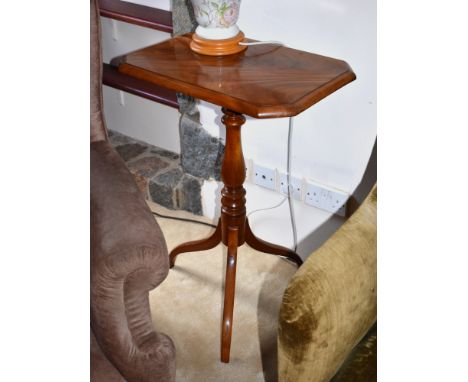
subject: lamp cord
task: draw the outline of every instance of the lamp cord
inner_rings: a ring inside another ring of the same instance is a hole
[[[293,123],[293,119],[291,116],[289,119],[288,137],[287,160],[287,177],[288,189],[287,196],[289,207],[291,224],[292,228],[294,247],[294,252],[297,252],[297,229],[295,220],[295,216],[293,202],[291,196],[291,163],[292,143]],[[240,42],[239,45],[247,46],[264,45],[268,45],[266,44],[285,46],[285,44],[279,41],[259,41],[255,42]],[[286,199],[285,197],[279,204],[272,207],[255,210],[249,213],[248,216],[256,212],[261,211],[273,209],[278,207],[282,205]]]
[[[260,211],[264,211],[274,209],[280,207],[288,198],[286,195],[279,203],[271,207],[263,208],[254,210],[248,213],[247,216],[248,217],[253,214]]]
[[[287,177],[288,189],[287,196],[277,204],[271,207],[259,209],[249,212],[248,217],[253,214],[260,211],[270,210],[276,208],[280,206],[287,200],[288,200],[290,216],[292,231],[293,234],[294,252],[297,252],[297,230],[294,210],[293,201],[291,197],[291,171],[292,145],[293,123],[293,117],[289,118],[288,134],[287,157]]]
[[[288,137],[287,170],[288,194],[288,200],[290,215],[291,223],[293,234],[294,248],[294,252],[297,252],[297,231],[295,219],[294,209],[293,202],[291,196],[291,170],[292,148],[292,143],[293,123],[293,119],[291,116],[289,119]]]
[[[239,42],[239,45],[246,46],[264,45],[267,44],[276,45],[285,46],[285,44],[281,42],[277,41],[258,41],[256,42]]]
[[[207,226],[214,228],[218,227],[217,226],[212,224],[200,221],[185,218],[175,217],[173,216],[163,215],[153,211],[151,211],[153,215],[154,215],[161,218],[169,219],[186,222],[193,223],[195,223]]]

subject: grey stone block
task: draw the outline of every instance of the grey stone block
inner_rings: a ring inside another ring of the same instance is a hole
[[[203,213],[201,198],[201,192],[202,180],[188,174],[184,174],[180,168],[176,168],[156,176],[149,181],[149,193],[152,200],[157,203],[169,209],[176,210],[183,210],[191,212],[197,215],[202,215]]]
[[[149,146],[138,143],[130,143],[121,145],[115,147],[116,150],[124,160],[125,161],[129,161],[129,160],[134,158],[143,153],[149,148]]]
[[[152,200],[153,201],[169,209],[177,209],[177,207],[174,203],[173,192],[177,185],[184,175],[180,168],[176,168],[163,173],[156,176],[149,181],[149,193]]]
[[[201,198],[201,186],[202,184],[199,179],[190,175],[185,174],[175,190],[175,196],[177,208],[180,209],[191,212],[197,215],[201,215],[203,214]]]
[[[180,156],[179,155],[179,154],[157,147],[153,147],[150,151],[150,153],[155,154],[162,157],[172,160],[178,160]]]
[[[181,164],[184,171],[192,175],[206,179],[213,178],[219,181],[222,161],[224,153],[224,144],[217,138],[212,136],[203,129],[200,124],[189,117],[185,114],[181,116],[180,124]]]
[[[141,157],[126,164],[130,171],[134,176],[137,184],[142,191],[146,198],[148,193],[149,179],[170,166],[168,162],[155,155],[151,156],[147,156]]]
[[[193,97],[186,95],[182,93],[177,93],[179,108],[180,113],[189,116],[191,120],[198,123],[200,122],[200,118],[199,111],[197,106],[197,102]]]
[[[169,167],[169,163],[156,156],[146,156],[135,160],[127,164],[128,167],[132,173],[137,173],[137,174],[147,178],[151,178],[152,177],[165,168]]]
[[[182,178],[184,174],[180,168],[175,168],[163,173],[156,176],[154,180],[162,184],[166,184],[173,188],[177,185]]]
[[[132,143],[133,139],[127,136],[112,130],[108,129],[108,134],[109,142],[115,147],[123,144]]]
[[[179,35],[187,33],[194,31],[197,25],[194,15],[193,8],[190,0],[172,0],[172,9],[173,31],[173,35]]]

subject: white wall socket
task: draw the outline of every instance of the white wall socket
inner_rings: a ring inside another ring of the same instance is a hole
[[[272,190],[276,190],[276,173],[275,169],[272,169],[254,164],[253,165],[253,183]]]
[[[292,176],[290,176],[291,193],[291,197],[297,200],[302,200],[302,191],[303,187],[302,180],[296,177]],[[288,195],[288,179],[286,174],[280,174],[280,192],[285,195]]]
[[[349,197],[347,193],[313,182],[306,182],[306,188],[305,203],[310,205],[343,217],[346,215],[346,203]]]

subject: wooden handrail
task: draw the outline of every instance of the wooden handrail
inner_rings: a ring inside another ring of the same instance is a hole
[[[103,64],[103,84],[150,100],[156,102],[178,109],[178,104],[176,94],[175,92],[159,86],[150,83],[146,81],[137,79],[119,72],[117,68],[109,64]]]
[[[119,0],[99,0],[100,15],[102,16],[137,25],[170,33],[173,31],[172,20],[172,12]],[[103,63],[103,84],[171,107],[178,109],[177,97],[175,92],[129,76],[119,72],[115,66]]]
[[[166,32],[172,33],[173,29],[172,18],[172,12],[119,0],[99,0],[100,15],[102,16],[133,24]]]

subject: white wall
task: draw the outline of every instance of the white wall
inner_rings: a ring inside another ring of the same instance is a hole
[[[122,0],[129,2],[142,5],[161,9],[170,11],[171,9],[171,4],[169,0]]]
[[[241,7],[240,18],[238,24],[247,36],[260,40],[278,40],[294,48],[343,59],[349,63],[357,75],[358,79],[296,117],[293,142],[293,172],[298,175],[315,179],[347,191],[353,191],[359,182],[370,154],[376,131],[376,1],[370,0],[243,0]],[[243,136],[246,156],[276,167],[284,168],[286,161],[285,139],[287,135],[287,121],[275,122],[262,120],[255,123],[247,123]],[[270,137],[268,144],[263,144],[266,135]]]
[[[358,79],[312,107],[295,118],[292,148],[292,174],[300,178],[316,180],[342,190],[352,193],[360,182],[372,149],[376,134],[376,2],[367,0],[243,0],[238,25],[248,37],[259,40],[279,40],[290,47],[342,59],[350,63]],[[284,171],[287,163],[287,142],[288,120],[255,120],[249,117],[243,130],[243,148],[245,157],[263,165]],[[304,256],[317,247],[326,237],[319,239],[309,235],[325,222],[329,225],[325,232],[331,233],[342,223],[342,219],[299,202],[295,202],[300,254]],[[276,209],[255,214],[249,217],[254,230],[265,239],[291,247],[292,241],[287,203]],[[281,196],[253,185],[248,185],[248,210],[275,205]],[[205,127],[216,135],[216,125],[212,123],[217,107],[203,103]],[[215,199],[207,193],[207,208],[213,213],[217,206],[209,202]]]
[[[371,152],[376,133],[376,1],[370,0],[243,0],[238,24],[247,37],[259,40],[279,40],[290,47],[342,59],[349,63],[357,75],[357,80],[312,107],[295,118],[292,151],[292,174],[300,178],[315,180],[352,193],[360,181]],[[288,119],[272,120],[255,120],[249,117],[243,129],[243,148],[245,156],[259,164],[284,171],[286,167]],[[298,201],[295,206],[301,255],[305,256],[322,242],[310,234],[325,222],[329,221],[330,232],[341,224],[343,220]],[[140,105],[135,101],[131,118],[136,118],[135,125],[121,128],[131,130],[127,134],[166,147],[173,146],[178,134],[175,119],[165,106],[153,106],[156,113],[166,120],[167,126],[162,131],[155,128],[150,131],[142,127],[149,114],[140,113],[146,100],[142,100]],[[288,207],[286,203],[277,209],[253,214],[250,219],[253,230],[263,238],[287,246],[292,246]],[[281,199],[281,195],[247,183],[248,201],[248,211],[259,208],[272,206]],[[203,102],[200,107],[202,120],[206,129],[212,134],[223,137],[225,132],[217,125],[219,108]],[[205,214],[212,217],[219,213],[219,198],[215,197],[220,187],[214,182],[205,182],[203,200]],[[133,34],[134,42],[119,42],[120,53],[134,49],[136,42],[146,46],[156,36],[152,30]],[[106,115],[122,111],[116,119],[123,121],[123,109],[115,106],[106,110]]]
[[[176,109],[108,87],[103,86],[104,108],[107,124],[109,128],[124,134],[180,154],[179,130],[178,132],[179,113]],[[170,34],[138,26],[101,17],[103,61],[108,63],[111,59],[137,49],[151,45],[170,38]],[[169,3],[165,0],[160,0],[155,3]]]

